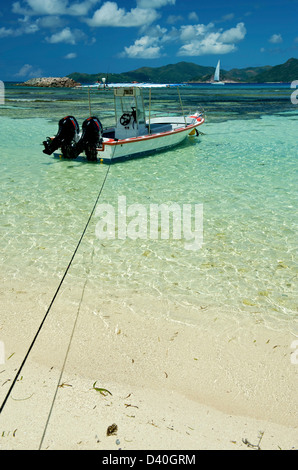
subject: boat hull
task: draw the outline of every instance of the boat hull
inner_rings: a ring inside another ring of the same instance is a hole
[[[103,140],[102,148],[97,148],[97,155],[100,163],[110,163],[129,158],[137,157],[149,154],[178,145],[188,137],[192,132],[196,133],[196,128],[204,123],[204,118],[199,118],[195,117],[193,123],[183,127],[178,127],[172,130],[165,132],[161,132],[116,141],[112,139]]]
[[[197,112],[195,115],[185,117],[185,119],[181,118],[155,118],[150,121],[150,134],[149,131],[149,123],[147,123],[148,129],[148,134],[118,140],[113,138],[103,138],[101,147],[97,149],[97,161],[100,163],[112,163],[123,160],[140,157],[178,145],[186,139],[191,134],[198,134],[197,128],[205,122],[203,115]],[[61,153],[55,153],[55,157],[62,157]]]

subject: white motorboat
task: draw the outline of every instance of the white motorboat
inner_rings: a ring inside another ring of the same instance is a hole
[[[190,135],[198,135],[197,128],[205,122],[204,113],[199,110],[185,117],[180,97],[182,111],[181,116],[152,117],[149,105],[149,114],[147,119],[145,111],[142,88],[134,87],[114,88],[114,97],[116,126],[103,129],[102,125],[97,117],[92,116],[85,120],[82,126],[82,132],[80,132],[79,126],[74,116],[67,116],[59,121],[59,130],[55,137],[49,137],[43,143],[45,148],[43,152],[50,155],[59,149],[59,153],[53,155],[66,158],[75,158],[84,153],[89,161],[98,161],[102,163],[111,163],[123,159],[141,156],[177,145]]]

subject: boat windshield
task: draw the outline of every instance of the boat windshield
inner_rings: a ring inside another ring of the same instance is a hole
[[[115,105],[116,123],[123,114],[132,114],[137,122],[140,124],[145,123],[145,112],[143,98],[142,94],[140,89],[136,88],[122,88],[118,89],[115,89],[114,100],[115,98]]]

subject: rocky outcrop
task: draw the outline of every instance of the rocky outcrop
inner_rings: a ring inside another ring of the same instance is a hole
[[[77,82],[70,78],[66,77],[49,77],[45,78],[34,78],[18,85],[24,86],[35,87],[65,87],[70,88],[78,86],[81,84]]]

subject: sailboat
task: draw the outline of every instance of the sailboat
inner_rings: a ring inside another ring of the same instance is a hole
[[[214,80],[213,80],[212,84],[217,85],[224,85],[224,82],[220,81],[220,59],[217,64],[214,76]]]

